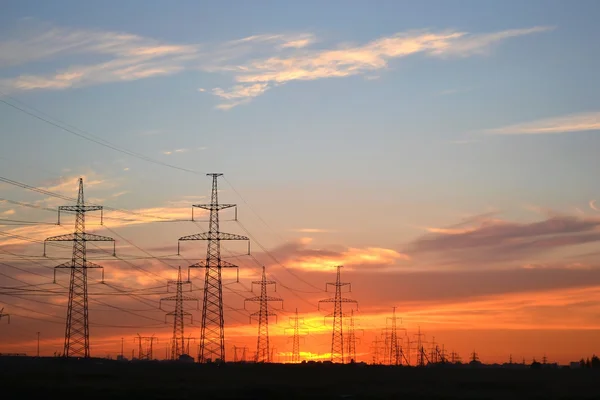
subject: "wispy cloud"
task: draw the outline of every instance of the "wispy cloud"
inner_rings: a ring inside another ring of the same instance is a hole
[[[377,71],[386,69],[390,60],[417,54],[424,54],[440,58],[461,57],[488,53],[496,45],[507,39],[550,30],[552,27],[537,27],[480,34],[449,30],[436,32],[422,30],[402,32],[358,45],[332,45],[318,49],[310,49],[317,39],[312,33],[256,35],[220,43],[172,43],[128,33],[54,27],[34,20],[35,26],[22,32],[17,32],[0,41],[0,68],[36,62],[41,63],[51,60],[53,72],[39,75],[23,75],[0,79],[0,84],[8,91],[43,89],[54,90],[113,82],[121,82],[175,74],[185,70],[191,70],[231,75],[235,83],[229,88],[216,87],[209,92],[223,101],[216,108],[226,110],[245,103],[267,92],[270,88],[290,82],[362,75],[367,79],[378,77]],[[72,60],[74,56],[79,62],[56,69],[53,65],[63,59]],[[200,92],[209,90],[200,87]]]
[[[263,59],[255,59],[247,63],[223,66],[220,71],[233,73],[237,85],[231,91],[235,93],[240,91],[240,84],[262,84],[260,93],[254,92],[248,99],[264,93],[268,87],[293,81],[312,80],[327,78],[344,77],[368,73],[387,68],[389,60],[420,53],[446,58],[488,53],[492,46],[509,38],[547,31],[552,27],[533,27],[533,28],[509,30],[485,34],[469,34],[465,32],[447,31],[435,33],[424,31],[415,31],[400,33],[387,37],[383,37],[363,45],[351,46],[338,46],[334,49],[314,50],[303,50],[287,56],[272,55]],[[237,98],[223,109],[244,103]]]
[[[334,231],[325,229],[313,228],[301,228],[297,229],[292,229],[291,231],[295,232],[304,233],[327,233],[336,232]]]
[[[163,150],[163,154],[168,155],[170,155],[180,153],[184,153],[190,151],[190,149],[185,148],[181,148],[179,149],[164,151]]]
[[[542,119],[534,121],[516,124],[499,128],[486,130],[485,133],[490,134],[501,134],[505,135],[514,134],[555,134],[573,132],[600,130],[600,111],[596,112],[590,112],[573,114],[552,118]]]
[[[433,265],[455,265],[461,267],[477,266],[514,265],[533,258],[537,260],[552,257],[552,252],[561,249],[573,248],[600,241],[600,218],[554,214],[543,220],[535,222],[521,223],[494,218],[486,218],[448,227],[426,229],[429,233],[411,242],[404,250],[406,254],[423,262],[427,260]]]
[[[394,266],[396,263],[410,260],[409,256],[391,249],[373,247],[359,248],[345,248],[337,250],[329,249],[318,249],[309,247],[312,240],[309,238],[303,238],[296,241],[288,243],[274,250],[273,253],[289,267],[299,269],[310,271],[329,271],[334,270],[336,266],[343,265],[348,269],[352,269],[366,267],[384,267]]]
[[[153,39],[127,33],[53,27],[38,21],[36,26],[26,30],[26,34],[0,41],[0,67],[14,66],[34,62],[43,62],[53,58],[77,55],[83,57],[93,55],[104,60],[68,66],[47,75],[21,75],[17,77],[0,80],[1,84],[9,90],[62,89],[102,83],[133,80],[176,73],[184,69],[187,64],[198,57],[198,45],[172,44]]]
[[[0,215],[7,216],[13,215],[17,212],[13,209],[10,209],[2,212],[0,212]]]

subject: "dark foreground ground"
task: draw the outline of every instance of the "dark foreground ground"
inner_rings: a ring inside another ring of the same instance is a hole
[[[284,365],[272,364],[262,365],[242,364],[212,365],[156,363],[150,362],[124,363],[106,360],[89,360],[83,361],[48,358],[0,357],[0,399],[131,399],[387,399],[600,399],[600,371],[591,369],[579,370],[560,369],[518,370],[495,368],[417,368],[353,365]]]

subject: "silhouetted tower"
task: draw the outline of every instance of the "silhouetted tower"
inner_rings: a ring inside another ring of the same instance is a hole
[[[479,361],[479,357],[478,355],[474,350],[471,355],[471,362],[474,363],[478,363]]]
[[[187,335],[189,336],[186,338],[187,343],[186,346],[186,353],[184,354],[191,355],[190,350],[190,341],[194,341],[195,344],[195,338],[192,338],[191,335]]]
[[[348,347],[347,362],[349,363],[356,360],[356,340],[354,320],[353,310],[350,311],[348,330],[348,341],[347,339]]]
[[[459,354],[454,351],[452,351],[451,354],[451,363],[457,363],[461,361],[461,356],[460,358]]]
[[[285,330],[292,329],[294,334],[288,339],[292,339],[293,346],[292,347],[292,352],[291,363],[300,363],[300,343],[301,335],[300,326],[304,325],[304,321],[303,317],[298,317],[298,309],[296,308],[295,312],[295,316],[289,317],[289,321],[292,327],[285,328]]]
[[[254,317],[258,317],[259,324],[258,326],[257,349],[255,360],[257,362],[264,362],[268,363],[271,362],[271,355],[269,345],[268,322],[268,316],[276,316],[276,314],[269,311],[268,302],[283,302],[283,299],[270,296],[267,293],[267,285],[276,285],[276,282],[267,280],[265,268],[263,265],[262,270],[262,277],[260,281],[253,281],[251,285],[260,285],[261,289],[260,296],[245,299],[245,301],[258,302],[260,311],[250,314],[250,320]]]
[[[181,355],[185,353],[184,340],[184,316],[189,315],[192,319],[193,324],[193,319],[192,314],[184,311],[184,301],[199,301],[195,298],[189,297],[183,295],[183,288],[184,284],[191,284],[190,280],[182,281],[181,274],[181,267],[179,267],[177,281],[168,281],[167,290],[170,283],[176,285],[176,295],[160,299],[159,306],[162,310],[162,301],[175,301],[175,307],[174,311],[167,313],[165,317],[169,316],[173,316],[173,335],[171,341],[171,353],[170,358],[173,360],[178,360]]]
[[[0,320],[4,317],[6,317],[9,324],[10,324],[10,314],[4,313],[4,308],[0,309]]]
[[[417,366],[421,367],[425,366],[425,352],[422,337],[425,335],[420,332],[420,325],[418,328],[418,333],[414,336],[417,336]]]
[[[204,362],[220,360],[225,360],[224,325],[222,282],[222,268],[239,268],[235,265],[221,259],[220,250],[220,240],[249,240],[248,237],[239,235],[220,232],[219,227],[219,211],[237,206],[233,204],[219,204],[217,180],[221,173],[209,173],[213,180],[210,204],[200,204],[191,206],[210,211],[208,232],[181,237],[178,241],[201,240],[208,240],[206,259],[189,267],[192,268],[205,268],[204,291],[200,340],[200,349],[199,362]],[[192,221],[193,219],[193,207],[192,209]]]
[[[380,355],[382,347],[382,344],[376,336],[372,343],[371,349],[373,353],[373,364],[378,365],[381,363],[380,360]]]
[[[349,286],[349,291],[351,291],[351,287],[350,283],[342,283],[340,277],[340,273],[342,266],[337,266],[336,283],[326,283],[326,292],[329,285],[335,286],[335,294],[334,298],[330,298],[319,301],[319,309],[322,302],[323,303],[334,303],[334,310],[333,314],[330,314],[326,317],[333,317],[333,326],[331,352],[331,362],[344,363],[344,351],[343,328],[343,318],[342,303],[351,303],[358,304],[357,301],[347,298],[343,298],[341,288],[344,286]]]
[[[86,243],[92,241],[113,241],[113,256],[115,255],[114,238],[85,233],[85,213],[92,211],[102,211],[103,206],[86,206],[84,200],[83,179],[79,178],[78,203],[74,206],[59,206],[58,211],[58,222],[60,226],[60,211],[76,212],[75,230],[73,234],[67,234],[47,238],[44,243],[44,257],[46,253],[46,242],[66,241],[73,242],[73,250],[71,260],[56,267],[54,271],[54,282],[56,282],[56,269],[70,268],[70,282],[63,357],[90,357],[89,338],[88,298],[87,269],[98,268],[102,269],[102,282],[104,282],[104,271],[102,267],[87,260],[86,253]]]
[[[154,341],[158,342],[158,338],[151,336],[145,336],[147,337],[141,336],[138,332],[136,339],[135,337],[133,341],[138,340],[139,347],[138,354],[138,360],[153,360],[153,345]]]
[[[411,354],[412,350],[411,343],[413,343],[408,335],[406,331],[405,330],[405,335],[407,343],[406,346],[406,351],[403,352],[404,357],[406,358],[406,362],[408,366],[412,365],[411,362]]]
[[[396,316],[396,307],[393,307],[393,317],[387,317],[387,321],[391,321],[391,327],[389,336],[388,351],[389,351],[388,358],[390,365],[400,365],[402,362],[401,345],[398,341],[397,330],[397,320],[401,318]]]

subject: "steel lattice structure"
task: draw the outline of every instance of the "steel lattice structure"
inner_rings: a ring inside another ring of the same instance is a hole
[[[138,340],[139,347],[138,354],[138,360],[146,360],[148,361],[153,360],[153,347],[154,341],[158,342],[158,338],[154,336],[142,336],[138,333],[136,339],[135,337],[133,341]],[[144,349],[143,343],[146,345]]]
[[[183,286],[186,284],[191,284],[190,280],[182,281],[181,274],[181,267],[178,268],[178,277],[176,281],[169,281],[168,284],[174,284],[176,287],[176,295],[160,299],[159,305],[162,310],[162,301],[175,301],[175,307],[174,311],[167,313],[165,317],[169,316],[173,316],[173,335],[171,343],[171,360],[177,360],[185,353],[184,322],[184,316],[189,315],[192,319],[193,324],[193,319],[192,314],[184,311],[184,301],[194,301],[198,302],[198,299],[188,297],[183,295]],[[188,350],[189,348],[189,340],[188,342]]]
[[[269,316],[276,316],[276,314],[269,311],[268,302],[283,302],[283,299],[275,297],[269,296],[267,292],[267,285],[276,285],[275,281],[267,280],[265,267],[263,265],[262,270],[262,276],[260,281],[253,281],[251,285],[260,285],[261,289],[260,296],[245,299],[245,302],[259,302],[259,311],[250,314],[250,320],[254,317],[258,317],[259,324],[258,326],[257,349],[255,358],[255,362],[270,363],[272,357],[270,351],[269,343],[268,322]]]
[[[85,212],[102,211],[102,206],[86,206],[84,200],[83,179],[79,178],[78,203],[74,206],[59,206],[58,211],[58,224],[60,224],[60,211],[72,212],[76,214],[75,229],[74,233],[47,238],[44,243],[44,257],[46,253],[46,242],[67,241],[73,242],[73,250],[71,260],[56,267],[54,271],[54,282],[56,282],[56,269],[70,268],[70,282],[63,355],[65,357],[90,357],[89,338],[88,296],[87,275],[87,269],[102,269],[102,283],[104,279],[104,271],[102,267],[87,260],[86,253],[86,243],[92,241],[113,241],[113,257],[115,254],[114,239],[109,237],[85,233]]]
[[[354,319],[354,313],[352,309],[349,316],[348,333],[348,347],[347,362],[350,363],[356,360],[356,339]]]
[[[398,341],[397,330],[397,320],[400,318],[396,316],[396,307],[393,307],[393,316],[386,319],[391,322],[391,327],[389,335],[388,352],[387,357],[389,365],[402,365],[402,352],[401,345]]]
[[[295,315],[289,318],[290,327],[285,328],[286,331],[292,328],[293,332],[292,337],[288,338],[292,340],[292,354],[291,363],[300,363],[300,343],[301,335],[306,333],[306,329],[303,329],[301,334],[300,326],[304,324],[304,318],[298,316],[298,310],[296,307]]]
[[[321,303],[334,303],[334,312],[325,317],[333,317],[333,326],[331,350],[331,361],[335,363],[344,363],[344,349],[343,326],[343,318],[342,303],[353,303],[358,305],[358,302],[352,299],[342,297],[342,286],[348,286],[351,292],[351,284],[341,282],[340,273],[342,266],[337,266],[336,283],[326,283],[326,292],[329,285],[330,285],[335,287],[335,296],[331,298],[320,300],[318,305],[320,310]]]
[[[249,238],[241,235],[219,232],[219,211],[237,206],[233,204],[218,204],[218,189],[217,182],[222,173],[210,173],[206,175],[212,177],[211,203],[191,206],[210,211],[208,232],[181,237],[178,243],[178,254],[180,241],[204,240],[208,241],[206,259],[189,267],[190,268],[205,268],[205,273],[200,342],[200,349],[199,362],[225,361],[224,322],[222,282],[222,268],[239,268],[235,265],[221,259],[220,248],[220,240],[249,240]]]

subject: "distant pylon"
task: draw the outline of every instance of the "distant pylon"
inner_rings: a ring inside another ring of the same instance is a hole
[[[8,323],[9,325],[10,323],[10,314],[3,313],[4,309],[3,307],[1,310],[0,308],[0,321],[3,317],[7,317]]]
[[[249,240],[249,238],[241,235],[219,232],[219,211],[237,206],[233,204],[218,204],[218,193],[217,180],[221,173],[208,173],[212,180],[211,204],[200,204],[192,206],[192,221],[193,219],[193,207],[201,208],[210,212],[208,232],[181,237],[178,241],[203,240],[208,241],[206,259],[189,267],[192,268],[205,268],[204,291],[200,340],[200,352],[199,359],[201,363],[220,360],[225,361],[224,324],[222,283],[222,268],[239,268],[235,265],[221,259],[220,250],[220,240]]]
[[[381,364],[380,358],[381,348],[382,348],[381,343],[378,338],[376,336],[372,343],[371,349],[373,353],[373,364],[377,365]]]
[[[421,367],[425,366],[425,353],[423,345],[422,337],[425,335],[421,333],[420,326],[418,328],[418,333],[414,335],[417,336],[417,366]]]
[[[326,292],[329,285],[335,286],[335,296],[331,298],[320,300],[318,306],[319,310],[321,303],[334,303],[334,312],[325,317],[333,317],[333,325],[331,349],[331,361],[335,363],[344,363],[344,350],[343,327],[343,318],[342,303],[351,303],[358,304],[357,301],[347,298],[343,298],[341,288],[344,286],[349,286],[349,291],[351,291],[350,283],[342,283],[340,277],[340,273],[342,266],[337,266],[336,281],[335,283],[326,283]]]
[[[153,345],[154,341],[159,341],[154,335],[150,336],[142,336],[138,333],[136,339],[135,337],[133,341],[138,340],[139,347],[138,354],[138,360],[153,360]],[[144,348],[143,342],[146,346]]]
[[[350,312],[350,317],[348,327],[348,351],[347,358],[348,358],[347,362],[350,363],[356,360],[356,340],[355,329],[353,309]]]
[[[191,355],[190,350],[190,341],[194,341],[195,344],[195,338],[192,338],[191,335],[187,335],[189,336],[186,339],[187,343],[186,347],[186,351],[185,354],[190,355]]]
[[[387,321],[391,321],[391,327],[389,333],[388,345],[387,350],[386,358],[389,365],[402,365],[402,358],[401,345],[398,341],[397,330],[397,320],[401,318],[396,316],[396,308],[394,305],[393,310],[393,317],[387,317]]]
[[[70,268],[70,282],[63,355],[65,357],[90,357],[89,336],[87,269],[98,268],[102,269],[102,283],[104,279],[104,271],[102,267],[87,260],[86,253],[86,243],[92,241],[113,241],[113,257],[115,253],[114,238],[85,233],[85,213],[92,211],[102,211],[103,206],[86,206],[84,200],[83,179],[79,178],[78,203],[74,206],[59,206],[58,211],[58,222],[60,226],[60,211],[76,212],[75,230],[73,234],[61,235],[47,238],[44,242],[44,257],[46,253],[46,242],[67,241],[73,242],[73,250],[71,260],[56,267],[54,271],[54,281],[56,281],[56,269]]]
[[[301,337],[300,326],[304,324],[304,318],[298,316],[298,309],[296,308],[295,312],[295,316],[289,318],[290,323],[292,327],[285,328],[285,330],[292,329],[293,331],[293,336],[289,338],[292,339],[292,354],[291,363],[300,363],[300,341]]]
[[[182,281],[181,274],[181,267],[179,267],[177,281],[168,281],[167,290],[170,283],[176,285],[176,295],[160,299],[159,306],[162,310],[162,301],[175,301],[175,307],[174,311],[167,313],[165,317],[165,323],[167,316],[173,316],[173,334],[171,342],[171,360],[178,360],[181,355],[185,353],[184,322],[184,316],[188,315],[193,319],[192,314],[184,311],[183,301],[199,301],[195,298],[189,297],[183,295],[183,284],[191,284],[190,280]],[[188,349],[189,347],[189,340],[188,342]]]
[[[255,358],[255,362],[259,362],[268,363],[272,361],[269,345],[268,320],[270,316],[276,316],[276,314],[269,311],[268,302],[283,302],[283,299],[270,296],[267,293],[267,285],[276,285],[276,282],[267,280],[265,268],[263,265],[262,270],[262,277],[260,281],[253,281],[252,285],[256,284],[261,286],[261,291],[260,296],[245,299],[245,301],[258,302],[259,304],[259,311],[249,315],[251,320],[253,316],[258,318],[259,323],[258,327],[257,350]]]

